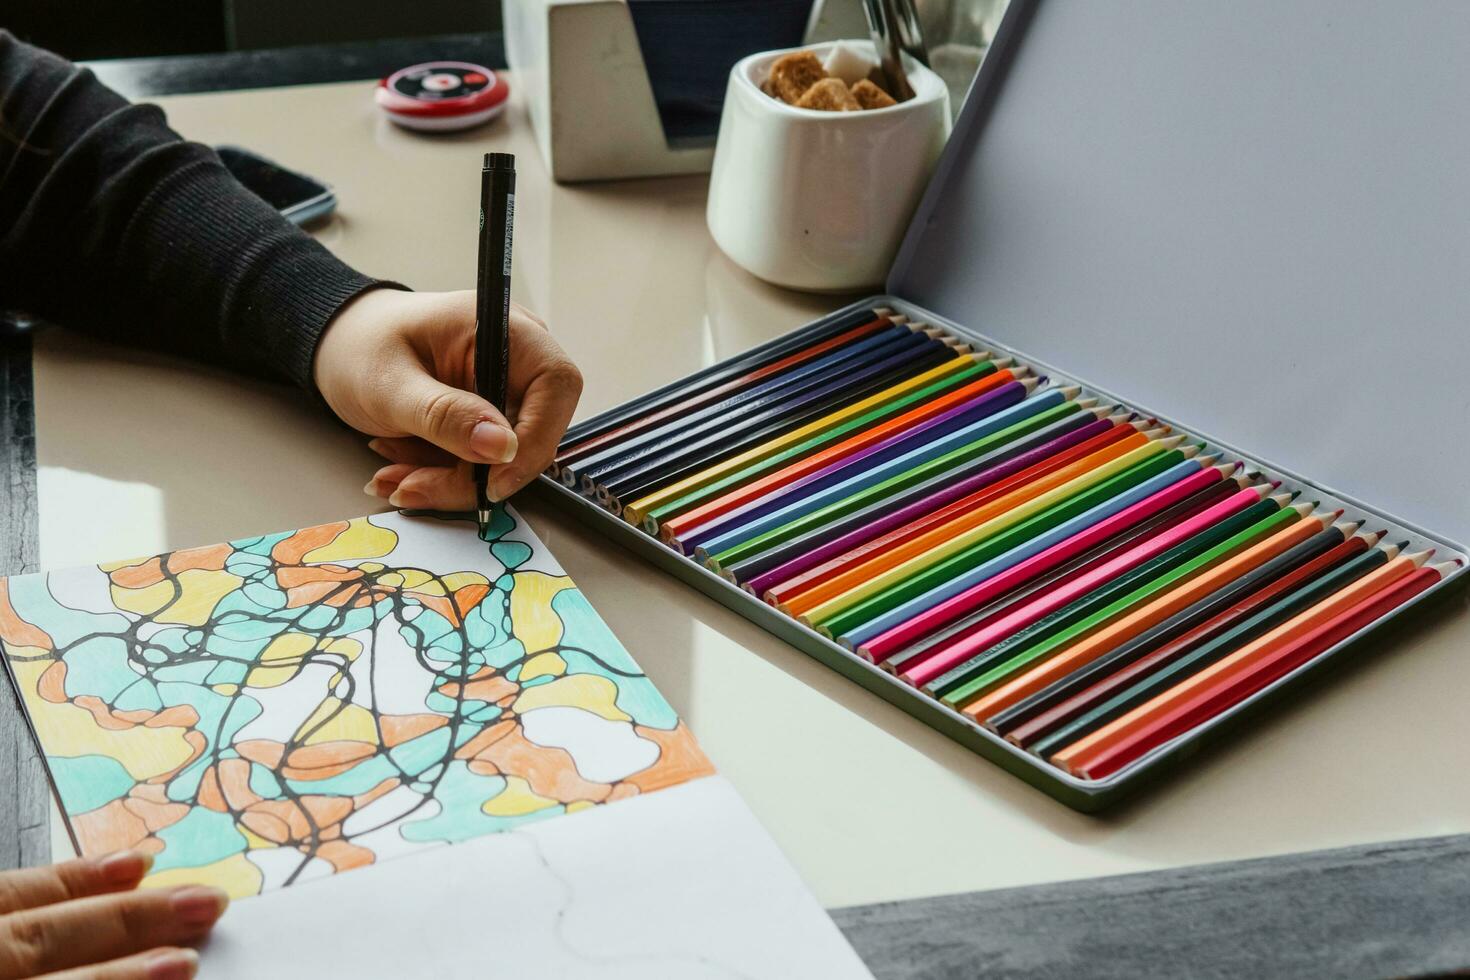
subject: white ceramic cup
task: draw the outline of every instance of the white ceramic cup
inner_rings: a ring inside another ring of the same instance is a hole
[[[912,61],[906,63],[915,98],[891,107],[865,111],[833,112],[797,108],[768,96],[758,88],[772,63],[787,51],[772,51],[743,58],[731,70],[714,159],[707,210],[707,224],[717,244],[733,261],[761,279],[795,289],[829,292],[845,291],[882,284],[950,130],[948,90],[937,74]],[[822,59],[835,41],[806,47]]]

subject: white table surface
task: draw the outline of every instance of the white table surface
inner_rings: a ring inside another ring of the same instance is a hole
[[[521,503],[536,529],[695,732],[825,905],[830,907],[1470,830],[1470,782],[1463,778],[1470,719],[1462,704],[1470,679],[1470,612],[1463,598],[1402,628],[1398,641],[1135,803],[1101,817],[1074,813],[723,608],[548,508]],[[423,289],[462,288],[473,284],[479,155],[490,148],[518,153],[519,181],[514,295],[543,314],[587,375],[580,418],[807,321],[840,301],[776,290],[749,277],[718,253],[704,227],[704,177],[558,187],[549,182],[520,112],[468,135],[423,137],[395,130],[374,116],[370,82],[164,98],[175,127],[194,139],[243,144],[333,184],[342,204],[320,239],[360,269]],[[42,567],[56,568],[315,524],[382,509],[358,490],[377,465],[362,439],[315,411],[296,393],[158,357],[111,349],[56,330],[37,341],[35,364]]]

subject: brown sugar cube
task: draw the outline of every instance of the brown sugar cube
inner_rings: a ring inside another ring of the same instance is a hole
[[[882,108],[898,104],[889,94],[867,79],[862,79],[851,87],[851,94],[861,108],[865,110]]]
[[[828,111],[854,111],[860,109],[860,105],[840,78],[826,78],[811,86],[796,104],[800,108]]]
[[[759,86],[762,92],[772,98],[779,100],[780,96],[775,89],[769,76],[764,79]]]
[[[771,66],[767,81],[777,97],[790,104],[796,104],[807,90],[827,76],[820,60],[811,51],[798,51],[781,56]]]

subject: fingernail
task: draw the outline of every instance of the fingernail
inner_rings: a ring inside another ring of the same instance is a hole
[[[197,951],[188,948],[158,950],[145,959],[146,980],[191,980],[197,973],[199,958]]]
[[[172,896],[171,903],[176,920],[180,925],[197,927],[211,924],[218,919],[225,909],[229,901],[228,895],[221,889],[204,886],[191,886],[181,889]]]
[[[388,502],[396,508],[413,510],[418,509],[429,509],[429,499],[423,494],[410,490],[396,489],[388,498]]]
[[[470,437],[470,448],[484,460],[491,463],[507,462],[514,458],[517,446],[516,434],[506,426],[488,421],[480,421],[473,428]]]
[[[101,880],[110,885],[129,885],[141,879],[151,867],[153,862],[152,855],[147,855],[134,851],[122,851],[105,856],[98,861],[97,867]]]
[[[398,483],[377,479],[369,480],[363,489],[363,493],[373,497],[384,498],[389,497],[397,487]]]
[[[492,479],[488,485],[486,491],[488,499],[494,503],[501,503],[510,497],[513,491],[509,492],[505,489],[505,482],[501,480]]]

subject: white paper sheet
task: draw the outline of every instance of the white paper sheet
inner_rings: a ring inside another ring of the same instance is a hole
[[[234,978],[409,977],[464,978],[597,978],[603,980],[677,978],[835,978],[871,976],[728,782],[715,775],[613,804],[298,885],[234,903],[204,950],[200,977],[210,980]]]

